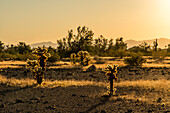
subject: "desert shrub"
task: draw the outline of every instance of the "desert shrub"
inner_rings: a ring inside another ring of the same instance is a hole
[[[60,56],[56,53],[55,53],[51,55],[52,56],[48,58],[48,61],[53,63],[60,60]]]
[[[106,62],[106,61],[100,58],[98,58],[95,63],[98,64],[105,64]]]
[[[99,58],[98,54],[97,56],[96,54],[93,58],[93,60],[98,60]]]
[[[156,51],[158,52],[153,52],[152,54],[153,60],[154,58],[156,63],[162,62],[160,63],[162,63],[167,55],[167,53],[163,51]]]
[[[17,55],[13,55],[8,53],[2,53],[0,54],[0,58],[2,58],[4,60],[10,60],[17,59],[19,57]]]
[[[26,61],[28,59],[33,60],[37,59],[37,57],[33,55],[28,53],[29,54],[16,54],[17,56],[18,61],[19,60]]]
[[[114,56],[116,57],[120,57],[121,59],[126,56],[126,51],[122,49],[120,49],[116,51]]]
[[[130,57],[132,58],[125,58],[124,61],[125,64],[133,66],[140,66],[147,61],[145,60],[147,59],[142,58],[142,55],[140,54],[134,54]]]
[[[0,56],[0,62],[4,61],[3,60]]]
[[[99,64],[105,64],[107,62],[101,58],[98,57],[100,56],[95,55],[93,58],[93,60],[97,61],[94,63]]]

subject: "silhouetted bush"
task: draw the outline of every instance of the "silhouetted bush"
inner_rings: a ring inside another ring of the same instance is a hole
[[[60,60],[60,56],[56,53],[55,53],[51,55],[52,56],[48,58],[48,62],[52,62],[53,63]]]
[[[140,54],[134,54],[130,57],[132,58],[125,58],[124,61],[125,64],[133,66],[140,66],[147,61],[145,60],[147,59],[142,58],[142,55]]]

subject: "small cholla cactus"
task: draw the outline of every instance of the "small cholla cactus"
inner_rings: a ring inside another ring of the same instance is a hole
[[[115,80],[117,82],[118,81],[118,77],[116,77],[117,69],[118,65],[114,65],[113,67],[109,65],[108,65],[106,69],[104,71],[108,72],[105,74],[105,75],[109,77],[108,79],[110,82],[110,90],[109,95],[112,96],[116,90],[116,88],[114,88],[113,80]]]
[[[29,68],[30,69],[32,74],[33,74],[34,78],[36,79],[38,84],[41,84],[42,80],[41,78],[43,78],[44,74],[43,73],[42,66],[41,68],[37,60],[31,60],[27,59],[27,68]]]
[[[76,54],[79,56],[81,63],[81,65],[88,65],[90,60],[91,60],[89,56],[89,53],[86,51],[80,51]]]
[[[84,51],[79,51],[77,54],[79,57],[82,64],[84,57],[85,59],[84,52]]]
[[[44,47],[39,47],[33,51],[32,54],[36,55],[38,58],[37,60],[29,60],[28,58],[27,62],[28,66],[26,67],[30,68],[30,69],[34,76],[37,80],[37,83],[40,84],[41,84],[44,77],[44,73],[46,70],[46,61],[50,55],[48,52],[47,54],[48,50]]]
[[[77,54],[73,53],[69,56],[71,57],[71,62],[74,64],[76,64],[76,55]]]
[[[46,67],[46,60],[49,59],[47,58],[51,56],[50,53],[46,53],[48,52],[48,49],[44,47],[39,47],[33,51],[32,54],[36,55],[38,57],[38,61],[40,65],[41,66],[43,71],[45,71]]]

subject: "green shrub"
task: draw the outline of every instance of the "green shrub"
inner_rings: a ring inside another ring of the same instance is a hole
[[[162,63],[167,55],[169,55],[164,51],[157,51],[152,53],[152,58],[155,59],[156,64],[157,63],[161,62]]]
[[[53,63],[60,60],[60,56],[56,53],[55,53],[51,55],[52,56],[48,58],[48,61]]]
[[[33,55],[28,53],[29,54],[17,54],[17,59],[24,61],[26,61],[28,59],[33,60],[37,59],[37,57]]]
[[[95,63],[98,64],[105,64],[106,62],[106,61],[100,58],[98,59],[97,59]]]
[[[133,66],[140,66],[147,61],[145,60],[147,59],[142,58],[142,55],[140,54],[134,54],[130,57],[132,58],[125,58],[124,61],[125,64]]]
[[[93,58],[93,60],[98,60],[99,58],[98,54],[97,56],[96,54]]]

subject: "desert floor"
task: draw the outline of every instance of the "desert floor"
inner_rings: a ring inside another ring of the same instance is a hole
[[[67,62],[58,62],[54,64],[48,64],[47,69],[43,83],[41,85],[37,85],[35,80],[31,74],[31,72],[25,67],[26,63],[18,61],[8,61],[0,62],[0,112],[22,112],[27,113],[38,112],[42,113],[51,112],[62,112],[80,113],[78,112],[86,113],[90,112],[94,113],[98,113],[125,112],[155,112],[153,113],[162,112],[170,112],[170,65],[167,59],[168,63],[158,64],[150,62],[143,65],[143,67],[131,67],[125,66],[121,60],[109,60],[104,64],[95,64],[95,62],[88,66],[84,67],[78,66],[80,65],[75,66]],[[109,84],[108,78],[102,70],[109,64],[119,64],[118,71],[117,75],[119,79],[118,82],[114,82],[115,88],[117,89],[114,96],[109,97],[107,92]],[[89,72],[85,70],[91,65],[95,65],[97,67],[96,71],[91,71]]]

